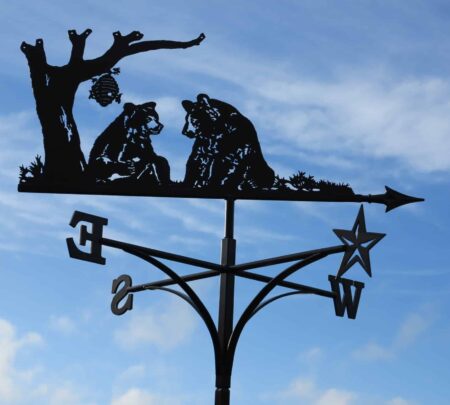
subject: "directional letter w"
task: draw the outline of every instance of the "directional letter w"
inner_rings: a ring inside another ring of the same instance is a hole
[[[334,299],[335,312],[337,316],[343,317],[347,309],[347,317],[354,320],[356,317],[362,289],[364,288],[364,283],[343,278],[339,278],[329,275],[328,279],[330,282],[332,290],[335,294]],[[343,295],[341,293],[340,285],[342,285]],[[352,292],[352,285],[354,288],[354,296]]]

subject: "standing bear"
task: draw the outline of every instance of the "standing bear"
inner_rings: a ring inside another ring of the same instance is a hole
[[[210,98],[207,94],[198,94],[196,102],[185,100],[181,103],[187,114],[182,134],[194,140],[192,151],[187,161],[184,185],[195,188],[223,188],[231,190],[270,189],[274,182],[275,174],[266,162],[263,156],[255,128],[249,119],[244,116],[234,107],[222,101]]]
[[[153,148],[150,136],[159,134],[164,126],[159,121],[159,117],[155,109],[156,102],[148,102],[140,105],[129,103],[124,104],[123,112],[114,120],[96,140],[90,153],[88,165],[89,174],[98,183],[122,182],[131,183],[137,183],[148,186],[165,185],[170,183],[170,168],[166,159],[156,154]]]

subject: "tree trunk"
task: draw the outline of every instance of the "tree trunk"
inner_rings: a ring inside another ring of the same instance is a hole
[[[37,112],[41,123],[44,142],[45,159],[44,170],[45,177],[50,181],[76,181],[80,179],[86,168],[86,161],[81,148],[79,135],[75,120],[72,112],[75,94],[78,87],[78,83],[73,83],[73,80],[65,75],[56,74],[55,77],[50,77],[47,85],[43,92],[35,92],[36,106]]]
[[[91,34],[92,30],[88,29],[79,34],[74,30],[68,30],[69,38],[72,44],[72,50],[69,62],[64,66],[52,66],[47,63],[43,40],[38,38],[34,46],[23,42],[20,46],[28,61],[33,91],[36,103],[36,109],[42,128],[45,155],[44,174],[46,181],[60,183],[69,181],[81,183],[86,169],[86,162],[80,144],[80,138],[72,111],[76,92],[80,83],[107,72],[120,60],[124,57],[143,52],[160,49],[183,49],[198,45],[202,42],[205,37],[203,33],[193,40],[184,42],[160,40],[136,42],[143,38],[143,34],[136,30],[124,36],[118,31],[113,34],[113,44],[102,56],[87,61],[83,57],[87,37]]]

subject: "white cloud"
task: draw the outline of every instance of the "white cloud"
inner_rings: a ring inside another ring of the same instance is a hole
[[[8,404],[16,400],[20,399],[23,393],[23,388],[22,384],[26,384],[29,376],[29,370],[16,369],[15,361],[19,353],[19,351],[27,347],[41,344],[43,340],[41,336],[34,332],[30,332],[20,337],[17,336],[16,329],[8,320],[0,319],[0,404]]]
[[[414,403],[407,400],[401,397],[396,397],[392,399],[388,401],[387,401],[386,405],[414,405]]]
[[[332,388],[333,389],[329,389],[322,393],[315,403],[318,405],[328,405],[332,404],[335,405],[348,405],[355,402],[356,396],[353,392],[340,390]]]
[[[150,405],[154,404],[157,405],[156,398],[155,396],[143,390],[132,388],[120,396],[112,400],[111,405]]]
[[[351,168],[359,156],[377,158],[395,158],[410,170],[427,173],[450,170],[450,136],[450,123],[447,118],[450,111],[450,81],[436,77],[418,78],[412,77],[400,78],[391,73],[388,68],[362,71],[342,71],[331,80],[321,81],[300,76],[295,72],[262,63],[256,55],[248,56],[234,52],[230,55],[205,49],[194,59],[178,55],[177,69],[186,73],[194,72],[225,81],[239,87],[242,91],[236,93],[235,99],[226,101],[230,102],[253,121],[264,144],[268,145],[267,150],[290,150],[289,154],[306,155],[306,160],[311,161],[310,154],[318,161],[325,159],[327,165]],[[173,63],[172,57],[158,57],[159,63]],[[139,70],[137,62],[131,66]],[[221,95],[209,94],[214,98]],[[215,63],[205,63],[206,59]],[[345,159],[350,155],[353,159]]]
[[[398,159],[410,168],[421,172],[446,171],[450,170],[450,139],[448,135],[450,127],[447,117],[450,110],[450,82],[439,79],[411,79],[395,80],[376,74],[361,72],[359,76],[339,77],[332,83],[314,81],[292,77],[287,80],[268,79],[253,90],[263,97],[261,101],[253,100],[250,104],[253,115],[271,132],[278,133],[279,139],[286,138],[300,149],[318,151],[326,155],[332,153],[341,155],[346,152],[378,158],[391,157]]]
[[[405,399],[401,396],[397,396],[388,400],[384,400],[378,395],[374,397],[358,392],[335,387],[324,387],[319,385],[315,378],[303,376],[300,376],[291,381],[287,388],[277,393],[266,394],[259,396],[262,400],[272,404],[295,405],[299,404],[312,405],[344,405],[369,404],[402,405],[413,405],[416,403]]]
[[[50,405],[58,405],[62,404],[69,405],[76,405],[81,404],[79,395],[76,391],[71,388],[66,386],[67,387],[60,387],[55,389],[50,395],[49,401]]]
[[[63,316],[56,316],[52,315],[50,319],[50,325],[52,329],[56,331],[65,335],[69,335],[73,333],[76,329],[76,327],[75,323],[72,319],[67,316],[61,315]]]
[[[219,227],[210,224],[211,221],[208,222],[204,221],[204,212],[194,213],[185,209],[180,210],[178,206],[171,206],[165,201],[160,201],[152,200],[147,202],[159,210],[163,214],[171,218],[178,220],[187,230],[215,236],[221,238],[223,235]]]
[[[111,405],[181,405],[181,402],[173,398],[163,396],[151,393],[145,390],[140,389],[136,388],[132,388],[127,391],[121,395],[115,398],[111,401]]]
[[[300,354],[299,358],[303,361],[310,364],[315,363],[320,360],[323,356],[323,350],[319,347],[316,346],[311,348],[304,352]]]
[[[83,387],[76,386],[72,383],[68,381],[58,381],[60,382],[44,383],[39,385],[29,392],[29,396],[25,399],[24,404],[35,403],[38,401],[45,401],[43,403],[50,405],[97,405],[96,403],[88,399],[89,395],[85,391]]]
[[[123,326],[115,332],[115,341],[122,347],[127,349],[134,348],[138,346],[151,344],[162,350],[171,350],[185,343],[192,335],[195,329],[197,321],[195,312],[188,304],[183,301],[170,299],[164,306],[160,304],[159,306],[137,313],[132,311],[130,320]]]
[[[401,325],[395,338],[394,347],[399,349],[412,344],[427,330],[433,321],[433,317],[428,314],[421,314],[417,313],[415,314],[410,314],[404,321]]]
[[[384,347],[374,342],[370,342],[365,345],[359,348],[354,351],[353,354],[354,357],[360,360],[382,360],[389,359],[393,357],[393,349]]]
[[[294,240],[297,238],[290,234],[272,231],[258,227],[254,226],[249,227],[247,226],[240,232],[239,237],[240,243],[253,244],[260,244],[262,240],[277,241],[289,241]]]
[[[129,380],[133,380],[141,378],[146,374],[146,366],[142,364],[137,364],[129,367],[123,371],[120,375],[119,380],[123,380],[124,379]]]
[[[29,332],[19,336],[15,326],[10,322],[4,319],[0,319],[0,405],[9,405],[13,404],[22,405],[27,405],[33,403],[44,403],[50,405],[95,405],[95,403],[88,399],[90,396],[83,387],[78,387],[69,381],[61,380],[57,381],[45,373],[45,367],[16,366],[17,359],[34,347],[42,345],[44,342],[43,338],[37,332]]]
[[[345,390],[335,388],[323,389],[319,388],[313,379],[304,377],[299,377],[290,384],[288,389],[279,394],[279,398],[284,402],[287,400],[294,400],[296,404],[299,401],[307,401],[306,403],[313,405],[349,405],[355,403],[354,400],[358,397],[355,393]]]
[[[208,243],[206,240],[197,238],[181,236],[176,234],[171,234],[173,235],[169,235],[168,240],[171,244],[171,246],[182,246],[185,248],[195,252],[198,253],[199,249],[204,247],[208,245]]]
[[[218,215],[218,216],[222,217],[224,213],[224,209],[225,205],[222,201],[209,200],[193,199],[188,199],[188,204],[203,211],[209,212],[209,213]]]
[[[310,379],[299,377],[291,383],[290,387],[282,395],[289,397],[306,398],[310,399],[310,398],[314,397],[316,390],[316,385],[314,381]]]
[[[431,308],[425,308],[420,312],[409,314],[399,326],[398,329],[392,339],[391,343],[385,346],[380,345],[374,342],[370,342],[354,351],[353,355],[356,359],[369,361],[386,360],[397,356],[401,351],[414,344],[419,338],[432,324],[435,317],[431,312]]]

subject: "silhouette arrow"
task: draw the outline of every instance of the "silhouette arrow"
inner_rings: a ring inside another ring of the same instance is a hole
[[[384,194],[368,195],[355,195],[355,198],[359,198],[360,203],[361,202],[376,203],[385,204],[386,208],[386,212],[390,211],[400,206],[407,204],[418,202],[423,202],[425,199],[410,196],[403,194],[385,185],[386,192]]]
[[[241,199],[250,200],[299,201],[322,202],[363,202],[384,204],[387,212],[406,204],[424,201],[424,199],[410,196],[398,192],[387,186],[385,194],[355,194],[351,188],[344,192],[331,190],[323,191],[301,191],[285,190],[281,191],[263,190],[229,190],[221,188],[212,189],[174,188],[142,189],[142,187],[134,188],[127,185],[110,185],[58,184],[54,185],[26,184],[20,183],[17,191],[22,192],[55,193],[70,194],[115,195],[189,198],[226,199],[237,200]]]

